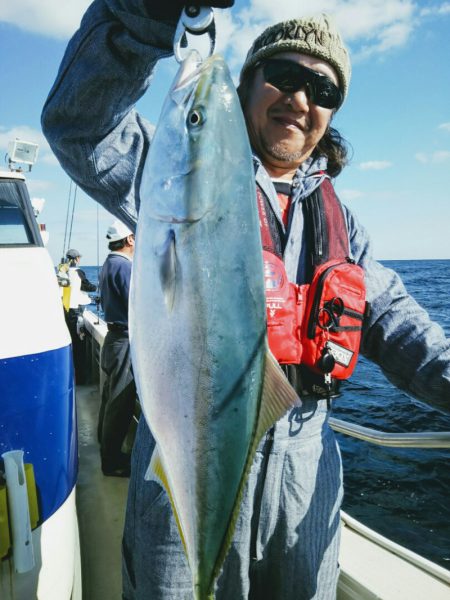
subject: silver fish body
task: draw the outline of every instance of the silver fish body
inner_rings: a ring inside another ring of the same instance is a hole
[[[204,599],[210,594],[229,545],[244,483],[258,441],[264,430],[298,399],[290,390],[286,398],[266,401],[268,363],[276,377],[284,378],[267,349],[263,265],[251,151],[238,98],[226,64],[220,57],[212,56],[201,64],[193,53],[182,64],[166,100],[145,165],[140,194],[141,202],[137,229],[130,304],[130,335],[133,366],[143,413],[158,444],[148,472],[168,490],[193,577],[194,597]],[[279,389],[285,385],[270,377],[270,381]]]

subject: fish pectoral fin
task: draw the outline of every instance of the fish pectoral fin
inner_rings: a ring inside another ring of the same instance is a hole
[[[181,523],[175,504],[173,495],[157,444],[156,444],[148,468],[144,477],[146,481],[153,481],[159,484],[167,492],[171,505],[174,516],[176,521],[180,536],[186,555],[187,557],[187,552],[185,538],[182,528]]]
[[[160,265],[160,281],[165,303],[168,310],[172,311],[175,299],[177,275],[177,263],[176,248],[175,233],[170,229],[167,239],[159,251]]]
[[[256,433],[256,439],[259,440],[270,427],[275,423],[290,409],[301,406],[301,400],[292,386],[272,353],[268,350],[266,354],[266,362],[263,385],[261,408]]]

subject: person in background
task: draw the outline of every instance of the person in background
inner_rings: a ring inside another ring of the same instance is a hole
[[[352,262],[363,269],[367,297],[372,311],[354,315],[362,329],[361,352],[379,366],[392,383],[407,393],[442,410],[450,410],[450,343],[441,329],[410,296],[396,273],[374,260],[367,232],[335,195],[333,182],[347,162],[345,143],[330,123],[348,95],[351,71],[349,54],[331,18],[323,14],[279,23],[265,30],[251,46],[241,71],[239,93],[253,152],[257,194],[255,212],[263,204],[273,249],[283,261],[289,282],[299,285],[310,282],[319,251],[345,247]],[[334,600],[339,572],[340,508],[343,494],[341,457],[329,420],[334,390],[326,374],[311,374],[303,364],[288,364],[287,376],[302,400],[302,406],[286,413],[261,442],[248,477],[231,546],[217,581],[215,600]],[[149,87],[157,60],[172,55],[174,34],[183,3],[175,0],[93,0],[69,46],[43,112],[43,130],[65,170],[89,194],[134,229],[140,205],[140,180],[154,129],[136,110],[136,104]],[[123,546],[123,600],[185,600],[192,597],[191,575],[167,495],[157,483],[144,478],[155,444],[150,425],[141,417],[134,446]],[[333,302],[328,309],[330,320],[338,322],[345,303]],[[230,6],[234,1],[210,1],[202,4]],[[349,293],[343,284],[333,301]],[[324,365],[337,360],[328,353]]]
[[[108,331],[104,341],[101,357],[101,367],[106,376],[103,388],[98,423],[98,437],[100,444],[101,466],[104,475],[128,477],[130,473],[130,456],[121,449],[127,435],[133,414],[136,397],[136,389],[131,367],[130,350],[128,332],[128,307],[132,260],[134,249],[134,235],[129,228],[119,220],[115,220],[113,224],[108,228],[106,237],[110,251],[102,268],[100,276],[100,298]]]
[[[66,274],[68,281],[67,291],[64,299],[65,317],[72,341],[72,350],[76,384],[84,384],[86,380],[87,367],[86,362],[86,346],[83,333],[83,313],[86,305],[91,304],[91,299],[87,293],[96,291],[97,287],[89,281],[84,271],[79,268],[81,257],[80,251],[74,249],[69,249],[66,254],[66,263],[68,266]]]

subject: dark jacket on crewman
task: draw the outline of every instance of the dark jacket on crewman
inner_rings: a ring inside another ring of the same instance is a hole
[[[88,292],[93,292],[97,289],[96,285],[91,283],[88,279],[85,272],[81,269],[77,268],[77,272],[80,277],[81,281],[81,285],[80,287],[81,291]]]
[[[102,268],[100,276],[100,292],[101,302],[104,313],[104,317],[106,322],[128,327],[128,304],[131,274],[132,262],[125,254],[118,252],[111,252],[108,256]]]

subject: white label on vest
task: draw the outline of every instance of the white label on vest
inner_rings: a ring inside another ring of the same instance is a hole
[[[327,347],[334,358],[336,362],[346,367],[348,367],[352,359],[354,352],[328,339],[327,343]]]
[[[284,300],[280,301],[282,302],[268,302],[266,303],[268,308],[271,309],[275,309],[275,310],[283,308],[282,307],[282,303],[284,303]]]

